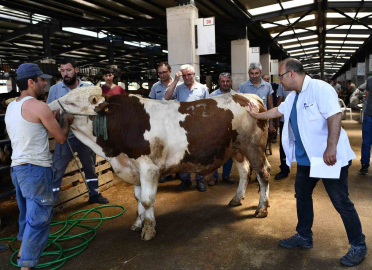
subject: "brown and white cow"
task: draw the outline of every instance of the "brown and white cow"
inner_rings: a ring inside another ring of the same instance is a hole
[[[155,237],[155,220],[153,208],[158,185],[158,178],[178,172],[195,172],[206,176],[214,172],[232,156],[239,172],[240,180],[236,194],[230,202],[231,207],[240,205],[245,193],[249,168],[256,172],[260,187],[260,199],[258,207],[255,213],[255,217],[266,217],[268,205],[270,166],[265,156],[265,150],[268,132],[267,127],[267,121],[259,121],[250,117],[246,111],[245,107],[248,101],[255,103],[260,109],[264,111],[263,103],[256,95],[244,94],[227,94],[191,102],[162,101],[146,99],[132,95],[119,95],[102,97],[101,88],[95,87],[87,87],[74,90],[59,99],[64,109],[71,114],[106,115],[108,140],[104,140],[103,136],[96,137],[93,131],[93,117],[75,115],[75,120],[71,128],[76,137],[98,154],[108,160],[116,174],[121,178],[134,185],[135,196],[138,202],[138,216],[131,229],[135,231],[142,230],[142,240],[149,240]],[[57,100],[49,104],[52,110],[61,109]]]

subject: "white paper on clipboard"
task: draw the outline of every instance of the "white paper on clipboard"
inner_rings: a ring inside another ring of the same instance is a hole
[[[332,166],[328,166],[321,157],[311,157],[310,176],[310,177],[319,178],[324,178],[339,179],[341,170],[342,160],[337,160],[337,162]]]

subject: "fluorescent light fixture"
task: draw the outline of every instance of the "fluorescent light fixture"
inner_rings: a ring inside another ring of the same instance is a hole
[[[274,5],[270,5],[257,8],[251,9],[248,10],[249,13],[254,16],[257,15],[265,13],[269,13],[274,11],[278,11],[282,9],[281,8],[279,4],[272,4]]]
[[[69,27],[63,27],[62,30],[65,31],[77,34],[89,36],[94,37],[100,38],[104,38],[108,36],[107,35],[99,32],[99,33],[88,30],[83,29],[79,28]]]
[[[342,26],[334,25],[326,25],[327,30],[328,29],[332,28],[339,29],[348,30],[350,29],[350,25],[340,25]],[[351,29],[358,30],[358,29],[361,30],[366,29],[368,28],[362,25],[353,25],[352,24]]]
[[[291,35],[295,33],[299,33],[308,32],[308,30],[302,29],[295,29],[293,32],[292,30],[283,32],[280,36],[282,36]],[[274,33],[270,35],[272,36],[273,37],[274,37],[280,33]]]
[[[278,26],[277,24],[279,24],[283,26],[287,26],[292,23],[293,23],[301,17],[296,17],[294,18],[290,18],[288,24],[288,20],[282,20],[273,22],[276,24],[274,24],[270,23],[262,24],[262,27],[265,28],[277,27]],[[315,19],[315,15],[313,13],[312,15],[308,15],[301,19],[300,22],[306,21],[313,20]]]
[[[327,18],[346,18],[346,17],[339,13],[327,12]],[[360,18],[371,15],[372,13],[363,12],[359,12],[356,18]],[[344,1],[340,0],[329,0],[329,2],[362,2],[359,0],[348,0]],[[354,18],[356,14],[355,12],[350,12],[352,13],[344,13],[348,16]]]
[[[306,40],[315,38],[319,37],[316,35],[310,35],[312,36],[308,36],[297,38],[300,40]]]
[[[346,37],[346,34],[326,34],[326,37]]]
[[[302,46],[306,46],[320,43],[318,41],[314,41],[312,42],[303,43],[299,44],[299,43],[294,45],[284,46],[282,47],[285,49],[293,48],[298,47],[302,45]]]
[[[307,50],[311,50],[318,49],[318,47],[311,47],[307,48],[303,48],[290,51],[287,52],[290,53],[291,53],[304,50],[306,51]]]
[[[329,49],[325,49],[325,52],[337,52],[352,53],[356,51],[354,50],[341,50]]]
[[[303,6],[309,4],[314,4],[314,1],[312,0],[294,0],[292,1],[282,2],[282,5],[284,9],[295,8],[293,7]]]
[[[163,53],[168,53],[168,50],[162,50]]]
[[[278,41],[279,44],[291,43],[292,42],[298,41],[296,37],[295,39],[291,39]]]
[[[368,38],[369,36],[370,35],[358,34],[348,34],[348,36],[346,37],[351,38]]]

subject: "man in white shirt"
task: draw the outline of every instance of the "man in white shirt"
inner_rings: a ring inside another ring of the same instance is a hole
[[[348,266],[355,266],[362,262],[367,253],[367,247],[358,214],[353,204],[348,197],[348,170],[352,159],[356,157],[352,150],[346,133],[341,127],[341,113],[336,92],[330,85],[322,81],[312,79],[305,74],[302,64],[296,59],[290,58],[283,61],[279,69],[279,79],[285,90],[294,90],[280,106],[259,114],[257,109],[253,104],[249,104],[248,113],[255,119],[270,119],[284,116],[283,141],[283,146],[287,159],[287,165],[291,165],[292,161],[297,161],[297,172],[295,186],[295,196],[297,200],[297,209],[298,223],[296,229],[298,233],[290,238],[281,240],[280,245],[285,248],[293,248],[297,247],[308,248],[313,248],[312,228],[314,215],[312,197],[312,192],[320,178],[310,177],[311,158],[322,158],[327,166],[333,166],[337,161],[341,162],[340,178],[334,179],[322,178],[322,180],[328,194],[335,208],[342,218],[351,247],[348,253],[341,258],[341,264]]]

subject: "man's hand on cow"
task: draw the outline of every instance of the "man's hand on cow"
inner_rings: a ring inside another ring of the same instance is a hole
[[[259,113],[259,109],[254,103],[250,102],[248,102],[248,106],[247,109],[246,109],[249,114],[252,118],[256,118],[258,113]]]
[[[69,114],[63,114],[63,120],[68,122],[68,125],[71,125],[72,124],[74,120],[74,116]]]
[[[332,146],[327,146],[327,147],[324,153],[323,158],[324,162],[329,166],[333,166],[337,161],[336,155],[337,151],[337,145],[336,147]]]
[[[59,123],[60,115],[60,109],[57,109],[57,110],[53,112],[54,117]]]
[[[182,72],[181,71],[177,71],[179,72],[176,72],[175,76],[175,80],[178,81],[179,81],[180,77],[182,76]]]

